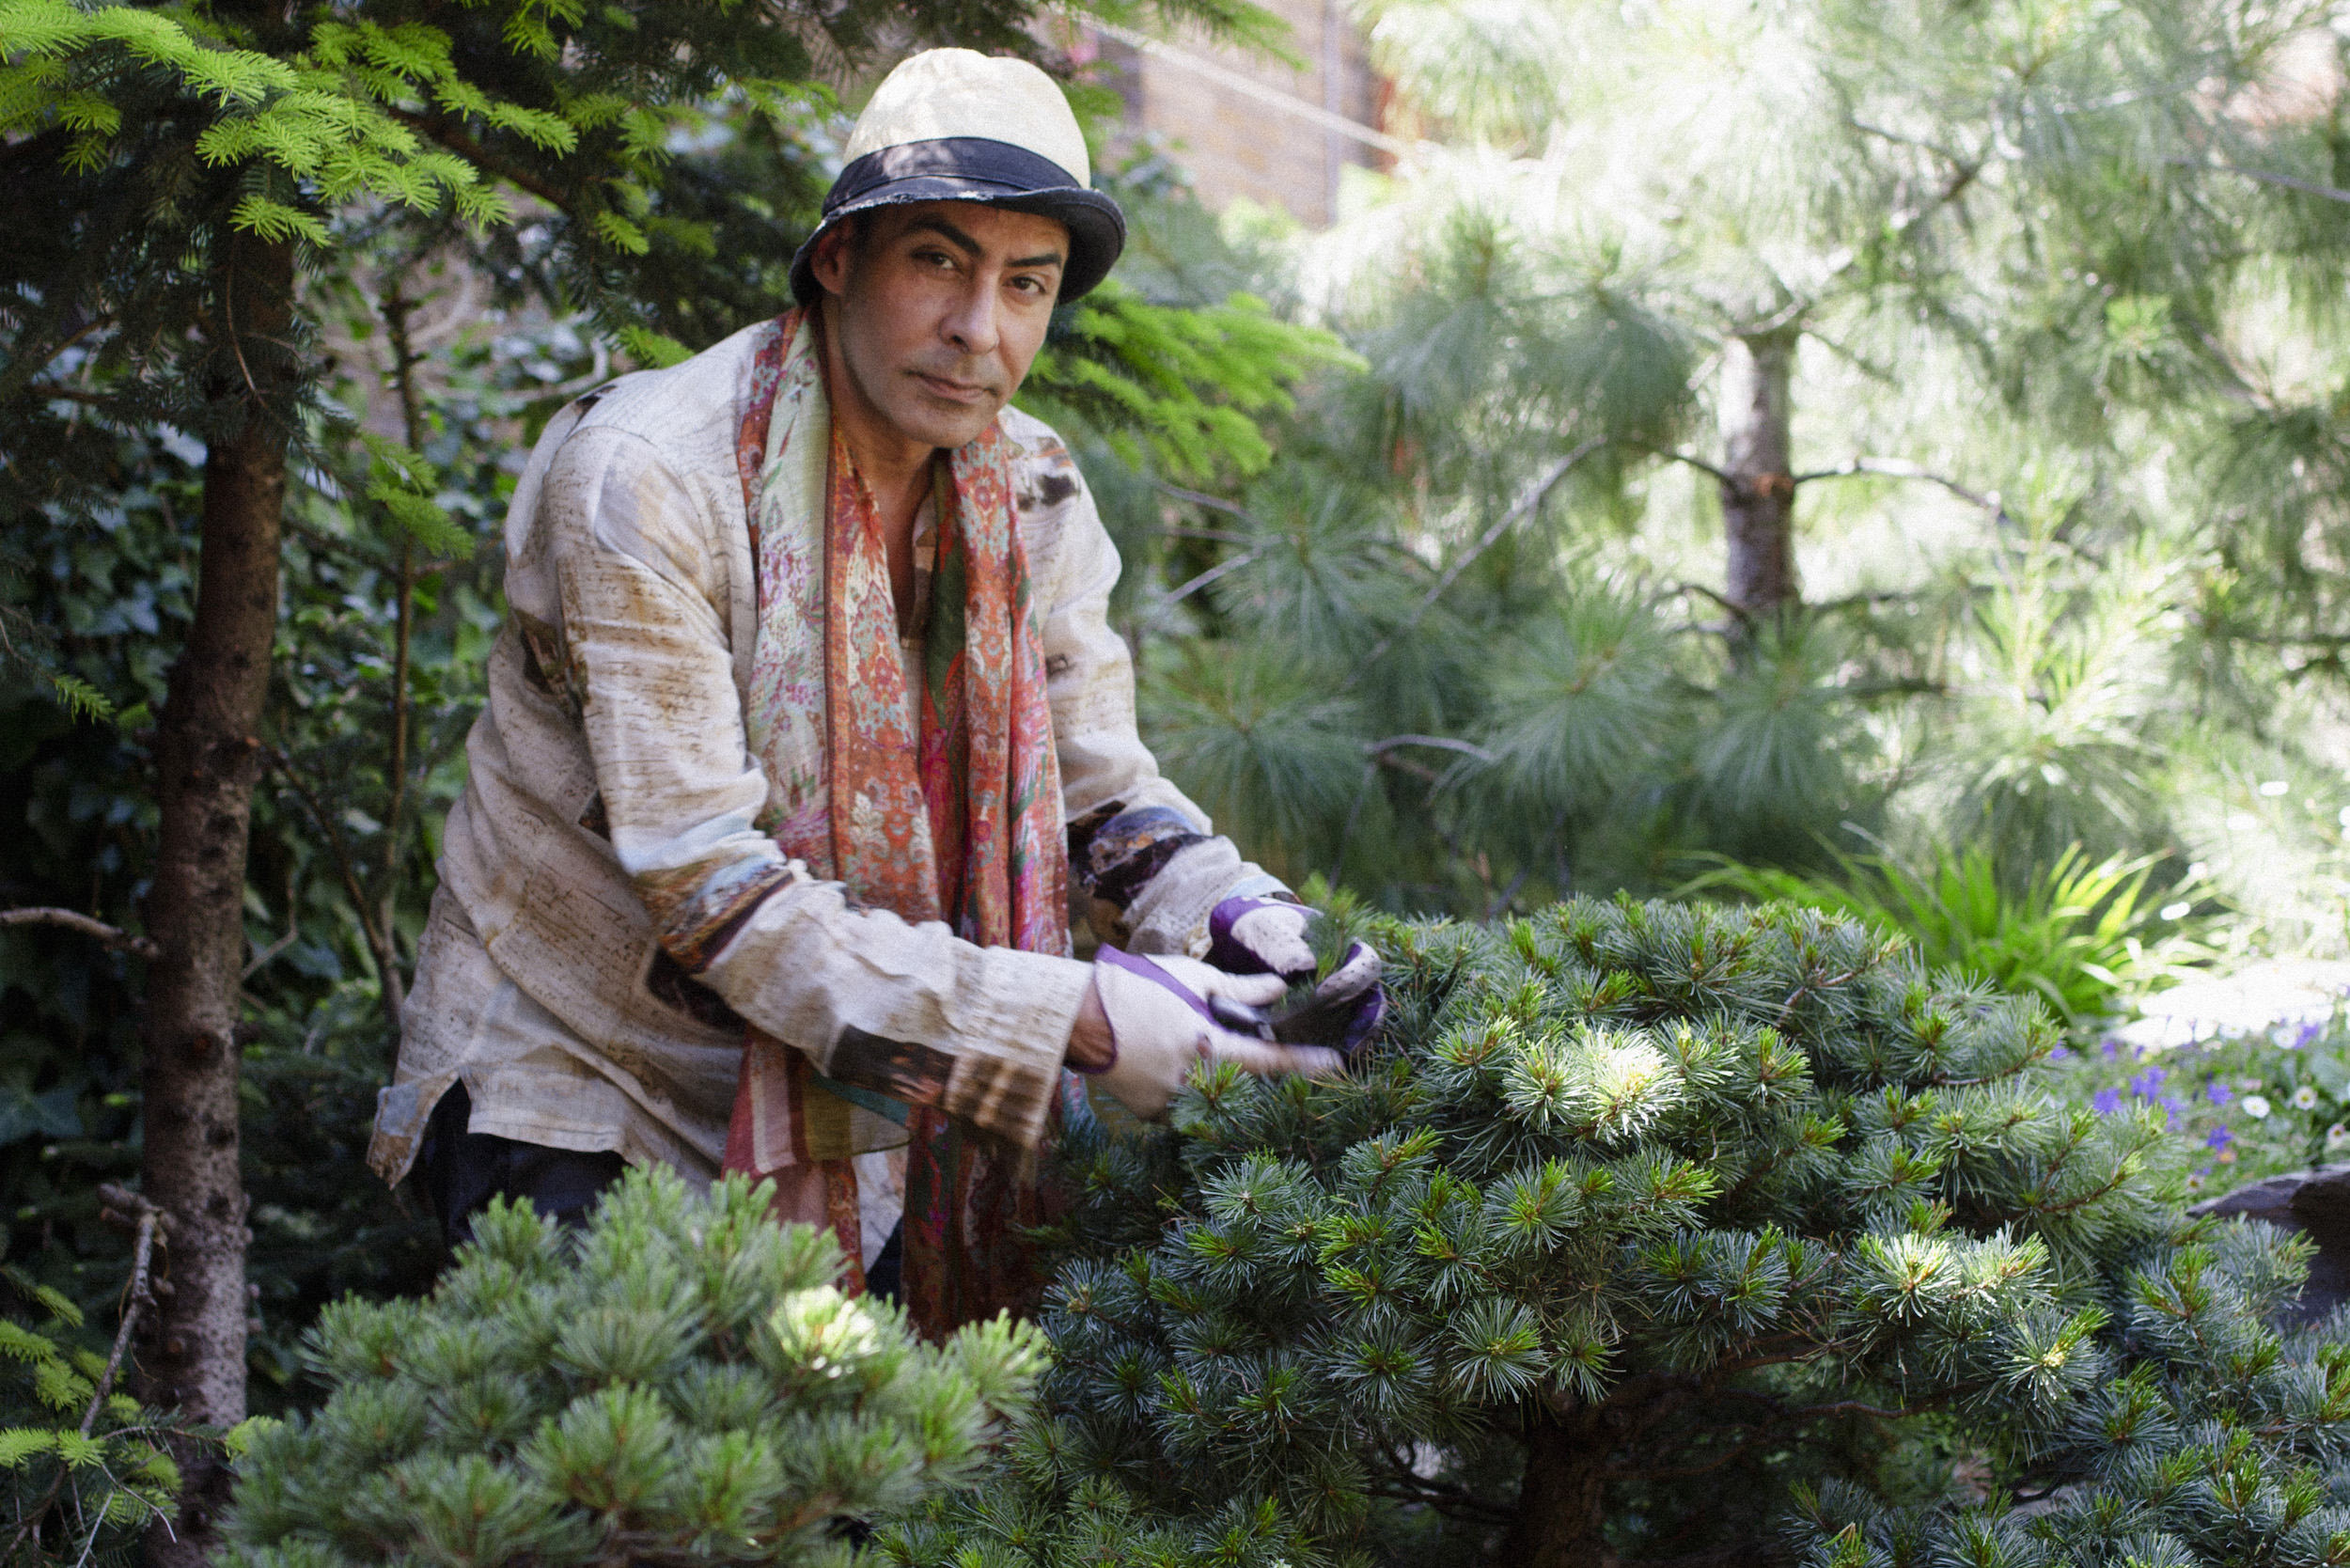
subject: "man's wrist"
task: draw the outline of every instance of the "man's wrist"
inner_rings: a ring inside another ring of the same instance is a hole
[[[1116,1049],[1107,1016],[1095,987],[1089,982],[1069,1036],[1065,1060],[1070,1069],[1085,1073],[1099,1073],[1113,1065],[1116,1059]]]

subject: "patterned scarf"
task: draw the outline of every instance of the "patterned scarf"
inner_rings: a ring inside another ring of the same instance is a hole
[[[750,519],[760,612],[747,708],[749,745],[764,765],[770,797],[759,825],[820,879],[842,882],[850,899],[916,922],[945,919],[964,941],[1059,954],[1070,951],[1060,788],[1045,686],[1044,659],[1012,494],[1010,445],[997,426],[945,457],[937,488],[937,537],[918,707],[910,709],[882,524],[873,496],[829,413],[818,326],[811,312],[783,315],[758,353],[736,455]],[[724,1166],[776,1181],[781,1215],[833,1226],[850,1261],[849,1285],[862,1288],[854,1152],[878,1145],[871,1118],[902,1123],[910,1150],[901,1292],[917,1328],[933,1335],[1023,1302],[1034,1291],[1019,1232],[1039,1219],[1021,1152],[926,1105],[903,1105],[822,1078],[801,1052],[751,1029]]]

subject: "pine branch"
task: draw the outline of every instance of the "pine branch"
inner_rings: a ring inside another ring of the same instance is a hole
[[[2319,196],[2331,201],[2350,203],[2350,190],[2270,171],[2228,165],[2201,163],[2180,156],[2172,156],[2163,160],[2167,165],[2195,170],[2229,174],[2255,181]]]
[[[1898,478],[1933,484],[1993,514],[1997,522],[2011,527],[2017,525],[1996,494],[1977,492],[1949,478],[1904,460],[1857,456],[1849,463],[1835,468],[1810,472],[1793,477],[1796,485],[1823,479],[1868,476]]]
[[[1401,625],[1390,630],[1373,646],[1346,683],[1349,687],[1390,648],[1398,637],[1416,627],[1436,602],[1468,568],[1523,519],[1536,510],[1550,493],[1582,460],[1609,442],[1607,437],[1589,437],[1550,466],[1462,557],[1452,562]]]

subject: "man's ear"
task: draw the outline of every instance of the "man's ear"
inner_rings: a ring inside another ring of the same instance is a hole
[[[810,259],[810,274],[821,288],[835,297],[845,295],[846,281],[855,247],[854,230],[860,226],[853,218],[830,228],[820,238]]]

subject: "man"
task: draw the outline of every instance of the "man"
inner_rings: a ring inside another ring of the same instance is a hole
[[[792,261],[797,308],[666,370],[627,376],[566,409],[537,445],[508,516],[509,623],[492,654],[488,704],[469,741],[470,786],[450,818],[394,1086],[384,1091],[370,1163],[395,1182],[415,1162],[453,1239],[500,1193],[572,1218],[629,1163],[665,1162],[703,1182],[722,1168],[774,1179],[779,1213],[837,1230],[857,1282],[883,1256],[903,1168],[902,1294],[931,1332],[1020,1303],[1032,1289],[1018,1232],[1037,1218],[1033,1152],[1085,1104],[1072,1068],[1144,1117],[1159,1115],[1203,1056],[1261,1073],[1331,1072],[1337,1053],[1230,1029],[1313,967],[1305,910],[1166,782],[1135,732],[1129,657],[1104,617],[1120,565],[1065,447],[1009,403],[1042,343],[1054,306],[1098,284],[1124,243],[1116,203],[1089,188],[1086,146],[1058,87],[1026,63],[940,49],[901,64],[858,120],[819,229]],[[1378,1011],[1375,955],[1362,954],[1323,987],[1324,1011],[1367,1027]],[[1070,958],[1071,872],[1105,945],[1092,964]]]

